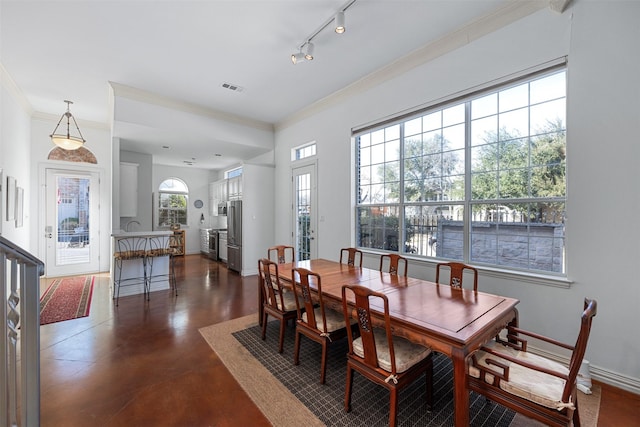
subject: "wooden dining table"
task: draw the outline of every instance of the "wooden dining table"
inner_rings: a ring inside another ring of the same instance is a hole
[[[421,279],[395,275],[368,268],[356,267],[324,259],[315,259],[278,265],[278,273],[284,286],[292,286],[292,268],[305,268],[319,274],[322,281],[322,292],[324,303],[342,309],[342,286],[346,284],[357,284],[385,294],[388,298],[392,330],[396,334],[446,355],[452,359],[455,413],[454,420],[455,426],[469,426],[469,391],[466,386],[466,363],[469,356],[509,324],[517,325],[518,317],[516,306],[520,300],[466,289],[453,288],[448,285],[441,285]],[[383,313],[383,308],[372,304],[372,308]]]

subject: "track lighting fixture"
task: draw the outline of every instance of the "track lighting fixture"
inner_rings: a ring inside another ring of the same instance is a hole
[[[346,29],[345,26],[345,16],[343,11],[341,11],[336,14],[335,19],[335,32],[339,34],[340,34],[344,33]]]
[[[306,49],[305,54],[304,56],[306,60],[313,60],[314,44],[310,42],[307,42],[306,45]]]
[[[293,64],[296,64],[300,62],[304,62],[305,58],[305,56],[301,51],[298,52],[291,55],[291,60]]]
[[[320,32],[333,23],[335,24],[334,31],[339,34],[345,33],[345,17],[344,12],[357,1],[355,0],[348,0],[337,12],[328,19],[302,43],[298,47],[298,52],[291,55],[291,60],[294,65],[305,60],[310,61],[314,59],[314,45],[312,41]]]

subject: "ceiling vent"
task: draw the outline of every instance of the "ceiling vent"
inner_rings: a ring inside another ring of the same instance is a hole
[[[243,91],[243,88],[237,85],[229,83],[224,83],[223,82],[222,87],[228,89],[232,91],[241,92]]]

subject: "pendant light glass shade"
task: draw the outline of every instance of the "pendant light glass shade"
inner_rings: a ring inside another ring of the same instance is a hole
[[[291,60],[293,64],[296,64],[300,62],[304,62],[305,56],[302,52],[298,52],[291,55]]]
[[[74,102],[65,100],[64,102],[67,103],[67,110],[61,117],[53,132],[50,136],[54,144],[65,150],[74,150],[83,146],[86,141],[83,137],[73,115],[70,112],[69,106]],[[56,133],[60,125],[66,116],[66,134],[62,133]],[[70,123],[72,119],[75,126],[78,136],[71,135]]]

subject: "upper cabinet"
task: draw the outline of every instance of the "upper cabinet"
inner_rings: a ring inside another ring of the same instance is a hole
[[[242,199],[242,189],[243,191],[242,182],[242,175],[231,178],[228,179],[228,200],[235,200]]]
[[[226,178],[222,180],[216,181],[209,184],[210,213],[213,216],[218,216],[218,205],[229,200],[228,193],[228,183]]]
[[[138,193],[138,164],[121,162],[120,165],[120,217],[137,217]]]

